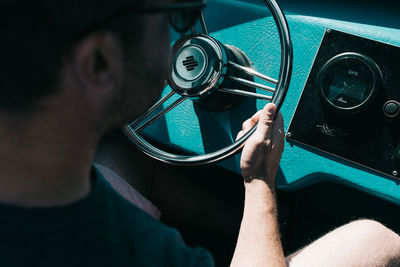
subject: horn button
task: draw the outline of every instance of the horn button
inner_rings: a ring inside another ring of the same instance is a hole
[[[174,56],[172,70],[168,78],[168,83],[173,90],[179,94],[188,98],[198,98],[215,90],[222,81],[222,78],[226,72],[227,57],[224,50],[216,40],[206,35],[200,34],[196,34],[183,37],[176,42],[173,47],[173,54]]]
[[[228,45],[224,45],[210,36],[202,34],[192,34],[177,40],[173,46],[173,58],[171,71],[168,77],[168,82],[173,91],[181,95],[192,100],[204,108],[215,111],[223,111],[231,108],[240,102],[243,98],[242,96],[232,95],[228,95],[218,92],[218,88],[226,86],[229,88],[237,88],[249,91],[254,91],[254,89],[240,84],[235,84],[231,81],[227,81],[225,77],[231,75],[236,77],[245,78],[251,81],[255,81],[252,77],[246,74],[228,67],[228,60],[247,67],[251,66],[250,61],[244,53],[238,48]]]
[[[203,73],[206,68],[207,64],[207,57],[205,53],[202,48],[196,45],[188,45],[179,50],[175,58],[173,66],[176,74],[178,78],[182,79],[184,81],[194,81],[200,77]]]

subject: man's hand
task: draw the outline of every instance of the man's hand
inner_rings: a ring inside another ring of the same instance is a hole
[[[279,112],[275,117],[276,111],[276,106],[270,103],[248,120],[243,123],[242,131],[238,133],[238,138],[247,132],[258,122],[257,128],[253,135],[248,139],[242,152],[241,163],[242,173],[245,180],[245,200],[243,216],[237,244],[231,264],[231,267],[275,266],[273,267],[286,266],[279,233],[274,192],[275,186],[275,178],[281,156],[284,146],[284,141],[283,118]]]
[[[265,107],[243,123],[242,129],[239,133],[237,138],[241,137],[248,131],[258,122],[257,128],[253,135],[248,139],[243,149],[241,159],[241,164],[242,174],[246,182],[249,182],[255,179],[263,180],[267,183],[271,190],[274,190],[275,184],[275,179],[279,163],[284,147],[284,138],[283,119],[281,114],[279,112],[275,118],[276,107],[273,103],[269,103]]]

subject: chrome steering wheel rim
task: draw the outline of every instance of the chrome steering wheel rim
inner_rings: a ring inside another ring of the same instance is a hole
[[[142,137],[138,133],[131,124],[127,124],[122,129],[125,134],[134,145],[149,156],[156,159],[170,164],[186,166],[208,164],[217,162],[230,157],[234,155],[242,149],[247,139],[255,132],[257,125],[256,125],[239,139],[234,142],[230,145],[216,151],[202,155],[188,156],[180,155],[169,153],[157,148],[150,144]],[[275,0],[265,0],[265,2],[271,12],[279,33],[281,49],[281,59],[279,76],[275,91],[272,97],[271,102],[277,106],[277,110],[279,111],[286,96],[290,81],[292,72],[293,58],[293,51],[288,24],[284,14]],[[170,105],[171,109],[183,101],[186,98],[182,97]],[[202,25],[203,32],[208,33],[204,22]],[[154,110],[149,109],[142,117],[147,115],[154,111]],[[161,114],[162,117],[168,110],[163,114]],[[205,19],[201,16],[203,20]]]

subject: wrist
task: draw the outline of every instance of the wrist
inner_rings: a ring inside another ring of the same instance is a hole
[[[246,173],[242,171],[242,174],[244,178],[245,185],[250,184],[254,181],[262,181],[267,185],[269,186],[271,190],[275,190],[275,181],[277,173],[278,168],[270,168],[262,172],[255,172],[254,170],[248,173]]]
[[[247,178],[244,179],[244,185],[246,190],[256,190],[269,191],[275,194],[275,179],[269,179],[265,177],[257,177],[254,176]]]
[[[276,205],[275,187],[269,184],[263,180],[258,179],[254,179],[248,182],[245,182],[245,206],[257,206],[257,209],[275,213],[276,209]]]

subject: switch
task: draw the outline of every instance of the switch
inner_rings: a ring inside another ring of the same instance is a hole
[[[386,116],[390,118],[396,117],[399,114],[400,110],[400,103],[396,101],[392,100],[390,100],[385,103],[383,107],[383,111]]]

